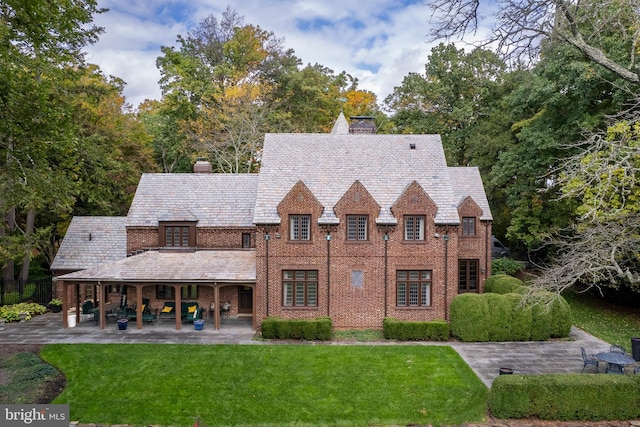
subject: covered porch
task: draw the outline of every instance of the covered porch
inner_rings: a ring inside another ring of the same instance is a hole
[[[97,323],[100,328],[106,328],[107,321],[106,312],[115,306],[125,304],[135,310],[136,329],[142,329],[145,323],[143,313],[145,303],[157,313],[157,321],[163,321],[160,311],[167,301],[172,301],[175,308],[175,329],[181,329],[183,321],[183,301],[195,302],[206,310],[206,314],[213,322],[215,329],[219,329],[221,324],[219,307],[229,300],[232,313],[252,317],[252,327],[256,328],[255,307],[255,250],[202,250],[189,252],[181,251],[148,251],[116,261],[102,264],[95,267],[59,276],[55,279],[62,289],[63,311],[63,328],[69,328],[68,312],[75,307],[76,322],[80,322],[83,300],[81,286],[93,286],[93,301],[98,314]],[[119,294],[114,295],[113,289],[119,290]]]

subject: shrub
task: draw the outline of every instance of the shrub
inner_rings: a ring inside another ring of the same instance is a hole
[[[536,304],[531,304],[519,294],[499,294],[495,293],[475,294],[462,294],[455,297],[451,305],[451,334],[466,342],[547,340],[552,337],[565,337],[569,335],[571,324],[571,315],[569,306],[565,300],[561,297],[546,291],[540,291],[533,294]]]
[[[443,320],[419,322],[415,321],[401,321],[395,318],[385,318],[383,322],[383,334],[386,339],[409,340],[440,341],[447,341],[449,337],[449,326],[447,322]]]
[[[498,418],[524,418],[535,417],[548,420],[570,420],[591,421],[625,419],[633,419],[640,416],[640,376],[565,374],[551,374],[547,375],[505,375],[497,377],[493,382],[488,399],[489,407],[493,415]]]
[[[5,305],[0,308],[0,318],[5,320],[7,322],[18,321],[21,317],[22,314],[25,320],[29,320],[34,315],[42,314],[46,312],[46,307],[39,304],[33,303],[18,303],[20,304],[9,305]]]
[[[491,268],[492,274],[499,274],[514,275],[519,272],[524,270],[524,265],[517,261],[510,258],[503,257],[492,260]]]
[[[522,281],[509,275],[503,274],[495,274],[486,279],[484,290],[485,292],[501,294],[514,293],[524,294],[527,289]]]
[[[452,335],[459,338],[463,341],[469,341],[484,342],[489,341],[489,337],[488,330],[486,326],[489,315],[489,307],[486,299],[481,294],[470,293],[457,295],[452,301],[450,308],[450,325]]]
[[[331,327],[332,329],[331,319],[327,317],[320,317],[314,320],[289,320],[276,317],[269,317],[262,322],[261,327],[262,337],[268,339],[294,339],[317,340],[326,340],[331,338]]]

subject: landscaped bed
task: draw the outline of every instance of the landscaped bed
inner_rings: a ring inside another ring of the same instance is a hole
[[[450,425],[482,421],[486,413],[487,389],[452,348],[445,346],[333,346],[277,345],[242,346],[234,345],[152,345],[103,344],[99,345],[47,345],[41,352],[44,359],[62,371],[67,376],[67,387],[52,403],[70,403],[72,421],[110,424],[192,426],[197,416],[207,425],[254,425],[263,424],[286,425],[392,425],[423,424]]]

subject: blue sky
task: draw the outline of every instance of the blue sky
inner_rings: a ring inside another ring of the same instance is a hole
[[[160,76],[155,64],[162,45],[174,46],[177,35],[185,35],[210,13],[219,18],[228,6],[244,18],[244,23],[257,25],[283,39],[285,48],[292,48],[305,65],[318,63],[339,73],[343,70],[359,79],[359,87],[376,93],[379,103],[398,86],[409,72],[422,72],[433,45],[428,42],[430,12],[422,0],[229,0],[222,2],[211,0],[98,0],[98,5],[111,10],[106,13],[96,16],[94,22],[105,29],[98,43],[87,48],[87,60],[100,66],[105,74],[117,76],[126,82],[125,94],[128,103],[135,107],[145,99],[161,99],[158,83]]]

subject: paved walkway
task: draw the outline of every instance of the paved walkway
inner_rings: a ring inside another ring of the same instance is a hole
[[[195,331],[192,325],[183,325],[182,330],[176,330],[172,322],[156,325],[144,325],[142,330],[137,330],[133,324],[125,331],[118,330],[115,323],[109,323],[105,329],[101,329],[92,321],[83,322],[74,327],[63,329],[61,314],[47,313],[29,320],[17,323],[0,324],[0,344],[99,343],[168,343],[191,344],[249,344],[253,345],[272,344],[274,342],[254,340],[255,333],[252,329],[250,319],[221,319],[221,330],[215,330],[206,323],[203,331]],[[580,373],[583,366],[580,348],[584,347],[588,353],[594,354],[609,348],[609,344],[588,334],[578,328],[572,327],[569,339],[545,342],[469,343],[451,342],[446,343],[428,342],[406,342],[400,343],[392,341],[372,342],[365,343],[337,341],[328,343],[320,342],[304,342],[312,345],[449,345],[454,348],[488,388],[499,373],[500,367],[512,368],[514,373],[532,374],[541,373]],[[593,372],[593,366],[586,369]],[[604,372],[604,367],[600,367],[600,372]]]

